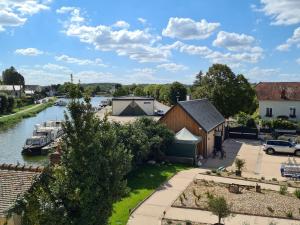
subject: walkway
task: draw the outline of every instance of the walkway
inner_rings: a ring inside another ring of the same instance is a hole
[[[206,171],[205,170],[196,168],[180,172],[167,182],[139,207],[131,216],[127,224],[128,225],[160,225],[165,211],[165,218],[181,220],[189,220],[197,222],[213,223],[217,221],[217,217],[213,216],[210,212],[201,210],[175,208],[171,207],[172,204],[187,186],[195,179],[203,179],[226,183],[234,183],[250,185],[255,185],[257,182],[246,181],[221,177],[204,175],[198,173]],[[300,223],[293,220],[280,219],[264,217],[235,214],[236,215],[225,220],[226,224],[235,225],[268,225],[272,222],[276,222],[276,225],[300,225]],[[259,183],[264,190],[266,188],[278,191],[279,186],[275,185]],[[288,191],[292,192],[294,188],[289,188]]]
[[[25,109],[12,114],[1,116],[0,119],[13,116],[17,114],[23,113],[31,110],[38,107],[39,106],[45,103],[40,103],[42,104],[37,104],[29,108],[27,108]]]

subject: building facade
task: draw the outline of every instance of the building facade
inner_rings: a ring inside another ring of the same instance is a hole
[[[116,97],[112,98],[112,115],[115,116],[140,116],[145,115],[150,116],[154,115],[154,98],[144,97],[129,96],[126,96],[122,97]]]
[[[292,120],[300,120],[300,82],[261,82],[255,86],[257,96],[259,103],[259,113],[262,119],[267,119],[286,118]]]
[[[196,100],[186,101],[181,101],[170,109],[160,120],[161,123],[166,124],[167,127],[172,130],[176,133],[182,129],[185,128],[190,132],[195,135],[201,137],[202,141],[197,144],[198,155],[200,155],[203,157],[207,157],[211,155],[214,150],[216,142],[216,139],[224,140],[225,130],[225,119],[217,109],[206,99],[200,99]]]

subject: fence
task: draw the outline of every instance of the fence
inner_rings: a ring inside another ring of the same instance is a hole
[[[250,128],[239,126],[241,127],[227,127],[226,130],[226,136],[230,138],[234,138],[249,139],[258,139],[258,130],[255,128]]]

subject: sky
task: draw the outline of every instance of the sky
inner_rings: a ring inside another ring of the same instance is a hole
[[[75,81],[83,83],[118,82],[125,84],[138,83],[167,83],[178,81],[187,84],[191,84],[200,70],[206,72],[211,65],[215,63],[227,64],[237,74],[244,74],[251,82],[270,81],[300,81],[300,0],[159,0],[144,1],[135,0],[0,0],[0,71],[13,66],[24,76],[27,84],[49,85],[69,81],[71,72]]]

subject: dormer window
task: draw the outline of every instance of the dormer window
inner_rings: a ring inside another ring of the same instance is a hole
[[[266,117],[272,117],[273,116],[272,112],[272,108],[266,108]]]
[[[296,116],[296,108],[294,107],[290,107],[290,116],[291,118],[295,118]]]

